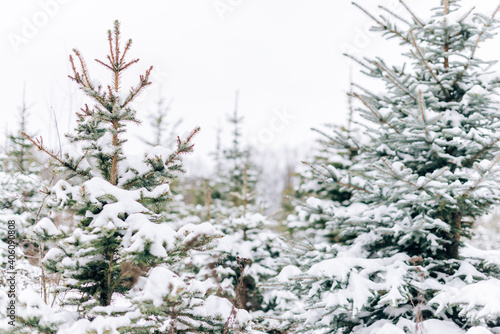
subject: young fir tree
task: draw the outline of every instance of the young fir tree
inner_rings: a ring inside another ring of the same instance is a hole
[[[169,147],[175,145],[175,134],[179,125],[182,123],[182,118],[175,121],[176,122],[167,119],[171,111],[172,100],[166,101],[166,98],[160,93],[157,103],[156,110],[149,115],[149,124],[153,130],[153,136],[152,140],[145,138],[144,137],[143,142],[150,146],[160,146]]]
[[[339,170],[348,170],[356,160],[360,149],[353,136],[359,137],[359,131],[353,130],[353,116],[352,97],[349,96],[349,118],[346,126],[339,126],[332,124],[325,124],[324,129],[312,129],[322,135],[317,141],[317,148],[311,162],[304,162],[304,168],[299,173],[299,184],[294,193],[291,201],[300,203],[295,209],[295,213],[288,216],[286,222],[288,230],[295,240],[305,238],[314,244],[326,241],[330,243],[343,241],[338,235],[341,231],[333,231],[326,228],[326,224],[329,218],[325,211],[330,211],[334,207],[347,206],[351,204],[350,200],[352,195],[351,189],[346,188],[339,184],[333,184],[328,181],[328,174],[322,174],[323,178],[317,178],[318,168],[328,165],[332,166]]]
[[[19,215],[21,220],[20,226],[17,226],[18,233],[24,233],[26,228],[35,222],[35,214],[32,213],[37,211],[42,197],[40,193],[42,186],[41,178],[37,176],[42,170],[41,164],[36,156],[36,150],[33,144],[21,134],[27,132],[27,120],[29,117],[29,106],[27,105],[25,96],[23,96],[23,101],[18,111],[19,121],[17,131],[8,134],[4,152],[0,157],[1,173],[0,208],[4,214],[8,212],[15,215]]]
[[[340,171],[347,172],[356,161],[360,149],[356,141],[352,140],[353,135],[352,124],[352,108],[350,108],[350,115],[348,125],[344,127],[329,124],[325,126],[325,130],[312,129],[322,136],[317,142],[318,148],[311,162],[304,163],[298,175],[300,182],[289,199],[290,203],[297,204],[293,213],[288,215],[283,223],[287,234],[276,242],[276,247],[281,250],[278,265],[282,267],[289,265],[301,267],[323,260],[329,259],[335,256],[336,252],[334,244],[347,243],[354,238],[355,234],[346,233],[342,228],[333,228],[328,223],[331,219],[331,213],[357,205],[351,203],[352,194],[351,189],[336,183],[328,182],[329,174],[324,172],[325,166],[332,166]],[[277,303],[273,313],[278,317],[283,312],[292,304],[304,302],[305,295],[295,295],[287,291],[281,291],[280,295],[274,290],[275,284],[266,281],[262,288],[272,290],[277,296]],[[275,322],[270,322],[268,327],[277,330],[279,323]]]
[[[258,172],[254,163],[251,159],[250,150],[242,147],[242,141],[241,124],[244,118],[238,114],[239,91],[235,95],[235,103],[233,115],[228,116],[227,120],[231,129],[232,141],[231,145],[227,148],[222,150],[223,164],[222,168],[218,171],[219,173],[217,182],[220,186],[218,190],[220,198],[224,201],[232,201],[234,207],[245,206],[254,202],[255,196],[255,189],[258,177]],[[243,189],[246,193],[242,193]]]
[[[147,150],[141,160],[125,154],[124,146],[127,122],[139,123],[132,102],[149,83],[150,68],[126,94],[121,91],[122,72],[139,60],[126,61],[132,42],[128,40],[123,50],[120,44],[120,28],[117,20],[112,31],[108,31],[109,53],[106,62],[95,60],[112,73],[112,83],[105,87],[97,86],[91,79],[85,61],[78,50],[74,50],[76,59],[70,56],[73,73],[71,78],[94,103],[92,108],[86,106],[79,112],[74,134],[68,134],[69,143],[59,155],[46,150],[41,140],[31,140],[41,150],[50,155],[66,178],[59,181],[52,189],[53,197],[51,206],[76,210],[77,226],[70,234],[63,235],[45,220],[36,224],[37,231],[47,231],[48,236],[59,239],[57,248],[51,249],[44,258],[46,268],[62,275],[64,298],[58,306],[52,309],[39,305],[41,301],[23,293],[18,322],[29,331],[89,332],[138,333],[235,333],[246,322],[245,311],[237,312],[229,301],[210,295],[216,287],[208,281],[202,282],[182,272],[173,272],[174,265],[194,250],[203,251],[213,239],[221,235],[208,223],[197,225],[187,224],[176,232],[162,214],[171,195],[169,185],[170,181],[183,171],[181,156],[193,150],[192,138],[200,130],[196,128],[186,139],[177,138],[177,147],[172,151],[159,146]],[[36,312],[30,310],[37,304]]]
[[[18,109],[19,118],[18,129],[17,133],[9,133],[8,138],[7,151],[8,149],[9,162],[2,167],[10,171],[26,171],[30,168],[33,169],[37,164],[37,159],[35,156],[35,152],[34,145],[25,137],[20,134],[27,131],[27,120],[30,116],[29,110],[30,106],[27,105],[25,94],[26,89],[24,89],[22,105]]]
[[[9,133],[5,147],[5,154],[0,155],[0,257],[2,272],[7,268],[8,250],[8,240],[9,230],[14,236],[16,255],[15,260],[20,279],[18,281],[19,288],[37,285],[43,275],[38,265],[38,256],[40,245],[30,242],[27,238],[28,229],[40,218],[45,215],[42,205],[44,197],[42,191],[46,190],[46,182],[39,174],[44,169],[36,154],[34,145],[20,134],[27,131],[27,120],[29,116],[29,108],[23,93],[23,101],[18,111],[19,120],[18,127],[15,132]],[[7,286],[5,280],[6,274],[0,276],[1,286]],[[9,221],[15,222],[9,229]]]
[[[272,243],[278,236],[273,230],[278,222],[259,213],[259,206],[255,202],[257,178],[258,173],[249,150],[242,148],[241,122],[243,118],[238,115],[237,94],[234,114],[228,120],[232,129],[232,139],[230,147],[225,150],[218,140],[216,156],[220,158],[215,160],[219,168],[214,179],[204,184],[206,206],[200,209],[204,212],[209,212],[210,222],[226,235],[217,242],[210,255],[205,255],[194,258],[192,265],[201,277],[212,277],[219,282],[223,290],[222,295],[232,299],[235,305],[252,312],[255,318],[274,307],[275,297],[270,293],[266,294],[259,288],[258,284],[277,274],[276,259],[279,253]]]
[[[299,268],[295,266],[286,266],[277,277],[274,283],[305,297],[305,304],[295,303],[282,317],[287,320],[282,327],[294,327],[297,333],[461,333],[486,333],[500,330],[500,251],[479,251],[464,244],[475,218],[485,213],[499,198],[499,145],[498,80],[491,77],[489,70],[492,63],[477,58],[478,45],[493,36],[499,6],[492,15],[470,14],[474,10],[462,11],[457,0],[443,0],[427,21],[419,18],[402,2],[410,15],[410,20],[388,12],[407,27],[401,28],[386,17],[374,17],[376,28],[390,38],[397,38],[406,50],[404,54],[409,60],[404,66],[390,66],[381,59],[359,61],[371,76],[382,80],[386,86],[386,94],[375,94],[366,90],[352,95],[363,105],[358,111],[366,121],[364,132],[370,135],[370,142],[361,145],[360,156],[347,173],[330,165],[324,167],[320,173],[330,175],[330,182],[351,188],[353,205],[345,209],[333,209],[327,228],[358,236],[346,245],[334,245],[329,253]]]
[[[168,148],[174,147],[176,138],[175,134],[179,126],[182,122],[182,119],[170,120],[171,108],[173,100],[167,100],[161,93],[157,101],[157,105],[156,110],[149,115],[149,124],[153,131],[151,138],[141,138],[143,142],[150,147],[162,146]],[[189,206],[185,203],[184,196],[180,193],[176,192],[175,190],[184,188],[184,178],[177,178],[171,181],[172,195],[165,208],[163,213],[172,224],[171,226],[180,227],[189,222],[199,222],[200,218],[190,215]]]

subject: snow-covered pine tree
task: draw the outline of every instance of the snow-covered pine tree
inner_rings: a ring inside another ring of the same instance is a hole
[[[4,152],[0,155],[0,163],[1,167],[0,210],[4,213],[10,212],[11,214],[18,215],[21,220],[20,224],[17,228],[18,233],[23,234],[26,228],[35,222],[35,214],[32,213],[38,211],[41,200],[42,181],[38,175],[43,170],[41,163],[36,155],[36,150],[33,144],[21,134],[27,132],[27,120],[29,117],[29,107],[23,93],[23,100],[21,105],[18,110],[18,115],[19,119],[17,131],[8,134]]]
[[[307,238],[308,242],[317,243],[327,241],[331,243],[342,241],[338,235],[340,231],[334,231],[326,228],[326,223],[329,218],[323,211],[331,211],[332,207],[349,206],[352,194],[350,189],[338,184],[329,182],[329,175],[320,172],[321,166],[331,165],[338,170],[348,170],[355,162],[359,149],[357,142],[351,138],[355,136],[360,137],[359,131],[353,128],[353,116],[352,97],[348,95],[349,107],[349,115],[347,124],[343,126],[332,124],[325,124],[323,129],[312,128],[321,136],[317,141],[315,152],[311,162],[305,162],[299,171],[299,183],[291,197],[292,202],[300,204],[295,207],[295,212],[287,217],[286,223],[288,231],[293,235],[293,239],[297,240]],[[318,174],[324,178],[318,178]]]
[[[149,124],[153,130],[153,139],[143,138],[142,141],[148,145],[153,147],[156,146],[160,146],[169,147],[175,145],[175,134],[179,126],[182,122],[182,119],[172,120],[166,118],[171,114],[173,100],[167,100],[165,96],[160,92],[156,105],[156,110],[149,115]]]
[[[255,203],[256,195],[256,187],[260,172],[258,166],[253,160],[250,148],[243,144],[242,128],[243,118],[239,113],[238,107],[239,99],[239,91],[236,90],[233,113],[226,116],[231,140],[231,145],[223,145],[222,140],[223,127],[218,126],[216,130],[216,149],[211,154],[215,163],[215,169],[213,175],[208,178],[197,178],[190,181],[191,185],[186,197],[190,198],[192,203],[199,208],[195,209],[201,217],[225,217],[238,215],[245,211],[246,207]]]
[[[251,311],[256,318],[272,308],[275,302],[272,294],[264,295],[258,284],[278,273],[275,260],[279,253],[277,249],[272,245],[278,234],[273,230],[277,224],[275,220],[267,217],[259,212],[259,205],[255,202],[258,171],[249,150],[243,147],[242,143],[241,124],[243,118],[238,113],[238,94],[237,92],[234,112],[228,119],[231,129],[231,143],[227,149],[217,140],[216,162],[218,166],[214,177],[203,184],[205,192],[205,205],[197,207],[203,217],[209,212],[210,222],[226,235],[217,241],[216,247],[211,252],[194,258],[191,264],[200,277],[212,277],[219,282],[223,290],[222,295],[227,296],[232,299],[235,305]]]
[[[500,5],[491,15],[472,14],[473,10],[461,11],[458,0],[443,0],[427,21],[417,17],[405,3],[401,1],[409,14],[409,20],[387,9],[388,16],[375,17],[363,9],[376,23],[375,30],[400,41],[408,61],[404,66],[389,66],[381,58],[358,60],[368,74],[383,81],[386,88],[386,94],[375,94],[365,89],[352,94],[362,106],[357,110],[364,119],[364,132],[372,138],[367,144],[359,143],[360,154],[348,173],[329,165],[317,170],[322,174],[330,175],[330,182],[343,185],[352,192],[351,205],[346,208],[332,208],[327,228],[358,236],[346,245],[334,245],[329,253],[300,267],[287,265],[275,279],[276,284],[294,292],[298,296],[306,296],[306,304],[295,303],[282,316],[285,321],[283,328],[296,326],[294,332],[301,333],[466,333],[497,333],[500,329],[500,251],[479,251],[464,243],[474,219],[487,212],[493,203],[498,203],[499,195],[500,152],[498,80],[490,74],[492,61],[483,61],[477,55],[479,44],[492,37]],[[391,21],[391,16],[406,26],[402,28]]]
[[[236,91],[235,98],[235,104],[233,114],[228,116],[227,120],[231,129],[232,141],[230,146],[222,150],[222,154],[224,162],[219,172],[217,183],[219,184],[218,190],[220,198],[224,201],[232,201],[234,207],[245,206],[254,203],[255,198],[254,194],[258,176],[258,171],[256,165],[251,159],[250,149],[242,147],[242,140],[241,125],[244,118],[238,114],[239,91]],[[247,193],[242,193],[243,189]]]
[[[30,232],[34,223],[47,214],[43,204],[48,192],[47,188],[50,181],[43,178],[51,174],[43,175],[42,171],[47,171],[47,166],[36,154],[35,146],[20,133],[28,132],[29,108],[23,93],[23,101],[18,113],[19,119],[18,128],[7,136],[5,155],[0,155],[0,162],[2,169],[0,173],[0,294],[0,303],[3,305],[0,312],[0,331],[5,332],[12,329],[12,317],[6,317],[7,306],[11,299],[9,295],[10,285],[6,281],[15,270],[16,291],[31,290],[36,290],[43,298],[47,299],[51,284],[48,281],[48,277],[41,266],[40,261],[49,244],[41,243],[42,239],[32,240]]]
[[[18,109],[18,128],[17,132],[11,133],[8,134],[8,143],[6,146],[9,158],[3,166],[5,170],[25,171],[33,165],[36,165],[37,160],[35,156],[35,152],[34,145],[25,137],[20,134],[28,131],[27,128],[28,121],[27,120],[30,116],[29,110],[30,108],[26,101],[26,89],[24,87],[22,104]]]
[[[176,136],[175,134],[183,120],[181,118],[177,119],[171,119],[173,99],[168,99],[162,94],[160,89],[159,97],[156,103],[156,109],[148,115],[149,121],[149,125],[152,130],[152,134],[149,138],[142,136],[141,141],[150,147],[160,146],[169,148],[175,146]],[[170,200],[166,203],[165,210],[162,212],[170,222],[172,227],[179,228],[185,224],[190,222],[194,223],[200,221],[199,217],[191,215],[193,211],[185,201],[182,191],[187,187],[184,185],[185,179],[183,175],[170,181],[171,195]]]
[[[328,223],[331,219],[331,213],[339,209],[351,206],[352,193],[350,188],[329,181],[329,174],[324,172],[324,166],[332,166],[340,171],[346,172],[356,161],[359,150],[357,142],[351,139],[354,133],[359,136],[352,128],[352,108],[350,108],[350,116],[346,126],[339,126],[332,124],[327,124],[321,129],[312,129],[322,136],[316,142],[317,146],[311,162],[304,162],[299,168],[298,178],[299,182],[292,194],[288,196],[288,202],[296,205],[294,212],[288,215],[282,223],[286,232],[275,244],[280,251],[280,256],[277,262],[280,268],[289,265],[300,267],[334,257],[336,252],[333,243],[346,243],[353,239],[356,235],[349,234],[340,228],[332,229]],[[290,293],[289,291],[283,291],[277,292],[275,288],[281,286],[269,280],[262,285],[262,290],[268,290],[276,296],[276,304],[272,314],[277,317],[293,305],[305,302],[306,295]],[[279,327],[276,322],[269,322],[269,329]]]
[[[132,43],[129,39],[122,50],[120,40],[120,26],[116,20],[113,31],[108,31],[109,53],[106,62],[95,60],[112,73],[112,83],[105,87],[94,84],[80,51],[74,50],[76,59],[70,56],[73,73],[71,78],[94,103],[92,109],[86,105],[79,113],[74,134],[67,134],[69,141],[60,154],[53,153],[43,145],[42,139],[31,141],[53,159],[64,177],[52,189],[52,206],[76,211],[77,227],[58,242],[58,247],[50,250],[44,258],[44,265],[51,271],[61,273],[64,297],[60,304],[51,309],[27,293],[19,297],[22,301],[18,322],[33,333],[46,330],[49,321],[51,331],[61,333],[89,332],[138,333],[223,333],[235,333],[246,321],[245,312],[234,309],[229,301],[210,295],[215,286],[208,281],[202,282],[182,272],[175,273],[172,266],[194,250],[203,251],[213,239],[221,235],[211,224],[186,225],[177,231],[171,228],[162,213],[170,196],[169,182],[183,172],[182,155],[193,151],[192,139],[199,129],[195,129],[184,139],[177,138],[177,146],[173,151],[159,146],[146,150],[142,158],[125,154],[124,148],[127,123],[139,123],[132,105],[134,100],[150,82],[149,77],[152,67],[140,76],[139,83],[126,93],[121,92],[122,73],[139,60],[125,61]],[[42,228],[48,224],[46,219],[34,226]],[[58,229],[48,229],[51,235],[59,234]]]
[[[39,174],[43,169],[41,160],[36,155],[36,151],[34,145],[20,133],[27,132],[29,113],[29,108],[24,92],[22,103],[18,110],[19,121],[17,130],[8,134],[7,141],[4,154],[0,154],[0,164],[2,169],[0,172],[0,213],[1,239],[5,241],[6,236],[7,220],[15,220],[16,239],[19,244],[19,251],[29,251],[32,247],[22,250],[23,246],[33,246],[26,242],[26,237],[27,229],[35,223],[38,218],[43,216],[42,203],[44,196],[42,193],[46,186],[45,182]],[[31,254],[22,254],[25,256]]]

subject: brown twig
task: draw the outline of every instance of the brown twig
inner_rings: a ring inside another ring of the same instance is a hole
[[[44,152],[54,159],[54,160],[58,161],[61,165],[65,165],[65,163],[55,154],[47,150],[43,145],[43,140],[40,136],[40,139],[36,141],[24,132],[21,132],[22,135],[30,141],[36,146],[38,150],[40,150]]]

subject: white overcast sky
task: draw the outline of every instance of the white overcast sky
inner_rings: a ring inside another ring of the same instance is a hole
[[[94,78],[106,84],[109,77],[93,60],[107,55],[106,33],[115,19],[121,20],[123,37],[134,41],[130,56],[141,60],[129,73],[133,80],[151,64],[155,67],[152,84],[136,105],[140,119],[153,110],[160,89],[166,97],[174,99],[172,117],[184,119],[180,133],[199,125],[203,128],[196,141],[197,155],[204,156],[214,148],[215,128],[233,108],[235,90],[240,89],[240,111],[245,117],[245,134],[249,142],[262,151],[268,147],[277,149],[286,145],[290,148],[311,142],[316,136],[309,129],[327,122],[342,123],[346,120],[349,67],[353,68],[353,80],[363,84],[367,80],[357,72],[360,68],[341,55],[346,44],[355,47],[359,56],[386,56],[395,61],[400,60],[397,44],[385,42],[383,38],[364,33],[372,21],[347,0],[167,0],[127,1],[68,0],[14,1],[3,1],[0,16],[0,74],[2,132],[16,130],[16,111],[22,100],[23,84],[27,86],[27,102],[32,104],[29,128],[53,145],[57,142],[53,115],[57,115],[60,131],[64,133],[73,128],[74,114],[85,101],[67,77],[69,73],[68,55],[75,46],[84,54]],[[358,3],[378,14],[377,5],[398,6],[396,12],[406,14],[398,0],[359,0]],[[407,0],[408,4],[424,18],[431,6],[440,4],[440,0]],[[480,11],[490,14],[496,5],[496,1],[482,0],[478,1],[464,0],[464,12],[473,2]],[[491,58],[499,58],[498,39],[493,42]],[[143,125],[133,131],[147,137],[151,129]],[[277,122],[276,115],[288,115]],[[273,141],[267,144],[271,133]]]

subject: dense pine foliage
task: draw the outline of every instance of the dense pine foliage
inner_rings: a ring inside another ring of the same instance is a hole
[[[239,111],[239,94],[237,90],[234,109],[217,135],[213,171],[201,177],[185,177],[184,156],[193,153],[198,126],[183,137],[175,134],[180,123],[170,102],[161,97],[146,126],[154,131],[143,137],[140,155],[129,153],[130,124],[142,124],[138,96],[151,85],[152,66],[128,89],[122,88],[126,71],[140,61],[130,58],[132,40],[123,43],[118,20],[108,32],[108,55],[95,63],[111,75],[110,83],[102,86],[94,80],[81,52],[75,49],[70,57],[71,79],[88,101],[76,114],[76,126],[54,149],[28,131],[29,109],[24,100],[19,112],[19,130],[9,134],[0,161],[0,333],[149,333],[198,333],[307,334],[348,333],[368,334],[441,333],[473,334],[500,333],[500,252],[498,248],[498,207],[500,200],[500,119],[499,78],[492,70],[495,54],[484,60],[477,56],[482,43],[494,37],[500,6],[487,16],[460,7],[460,0],[443,0],[423,19],[401,0],[406,17],[384,8],[384,16],[375,16],[357,4],[353,4],[374,22],[373,30],[400,43],[402,63],[391,65],[379,57],[360,58],[347,54],[369,79],[379,81],[384,92],[374,92],[375,88],[351,83],[347,124],[326,124],[315,129],[319,137],[305,162],[297,165],[292,183],[290,174],[281,212],[271,212],[263,199],[262,167],[255,149],[246,144],[243,117]],[[469,240],[477,232],[475,243]]]
[[[469,236],[472,223],[498,201],[498,177],[500,153],[498,146],[498,80],[488,73],[491,62],[478,59],[475,55],[478,45],[492,36],[495,25],[494,14],[471,16],[461,10],[457,1],[443,1],[424,22],[413,14],[404,29],[384,18],[375,18],[375,28],[388,37],[399,39],[408,60],[404,65],[389,65],[380,58],[357,60],[368,75],[385,81],[386,94],[376,94],[365,88],[351,94],[361,103],[358,111],[367,140],[347,145],[341,133],[332,134],[339,150],[359,146],[359,155],[349,168],[339,168],[331,163],[312,166],[318,177],[351,192],[351,204],[344,208],[333,206],[323,211],[328,220],[326,230],[340,231],[339,236],[354,237],[351,241],[316,250],[319,254],[311,256],[309,251],[303,252],[308,261],[286,267],[276,279],[279,284],[294,291],[302,303],[296,304],[285,317],[290,326],[303,333],[375,333],[379,330],[397,333],[411,332],[420,328],[441,326],[450,330],[467,329],[473,326],[498,327],[500,323],[500,311],[491,292],[499,289],[499,261],[486,254],[464,245],[464,238]],[[474,296],[485,296],[480,301]]]

